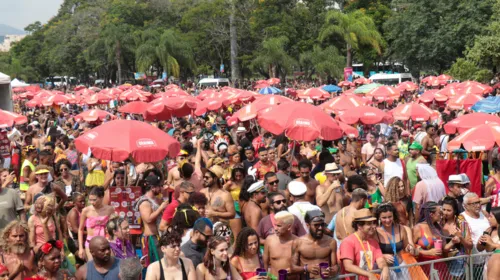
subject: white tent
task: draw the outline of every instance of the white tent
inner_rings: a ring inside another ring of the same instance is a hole
[[[0,84],[9,84],[10,82],[11,81],[9,76],[0,72]]]
[[[0,109],[11,111],[13,109],[11,96],[10,85],[11,80],[9,76],[0,72]]]
[[[30,85],[28,84],[27,84],[18,80],[16,77],[15,79],[10,82],[12,83],[10,83],[12,88],[19,87],[25,87]]]

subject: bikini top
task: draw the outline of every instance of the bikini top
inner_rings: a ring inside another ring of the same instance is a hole
[[[182,276],[182,280],[188,280],[188,279],[184,264],[181,258],[179,258],[179,261],[181,266]],[[165,280],[164,271],[162,265],[161,260],[159,260],[160,270],[160,280]]]
[[[385,254],[393,255],[394,253],[391,243],[388,244],[384,243],[381,242],[380,237],[377,230],[377,236],[382,253]],[[403,240],[399,240],[401,241],[395,243],[396,247],[396,253],[398,253],[403,250],[404,245]],[[391,240],[392,236],[388,236],[388,239]],[[399,227],[400,232],[401,234],[401,227]]]
[[[428,250],[434,247],[434,243],[433,238],[429,238],[422,227],[420,229],[421,233],[421,237],[417,240],[419,241],[417,242],[420,247],[426,250]]]

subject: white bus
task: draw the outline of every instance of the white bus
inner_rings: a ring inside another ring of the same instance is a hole
[[[371,76],[369,78],[372,82],[387,85],[396,85],[402,82],[409,81],[414,81],[414,79],[410,73],[390,74],[385,74],[381,73],[379,74],[375,74]]]
[[[229,79],[225,78],[204,78],[199,81],[198,86],[199,88],[204,87],[220,87],[229,86]]]

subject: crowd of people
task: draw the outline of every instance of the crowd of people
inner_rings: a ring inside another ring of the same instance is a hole
[[[469,189],[470,180],[465,173],[450,175],[447,181],[440,179],[436,170],[436,148],[443,146],[443,124],[452,119],[444,115],[438,123],[425,123],[412,126],[398,122],[391,126],[391,133],[381,125],[365,126],[366,138],[345,137],[334,141],[316,140],[302,143],[288,139],[285,135],[273,135],[249,121],[230,127],[226,121],[229,110],[213,111],[199,117],[190,116],[152,124],[178,139],[182,148],[176,157],[150,163],[116,162],[102,160],[76,149],[74,140],[101,123],[76,120],[75,115],[82,109],[75,105],[64,106],[56,111],[51,108],[26,109],[20,100],[16,107],[29,118],[27,124],[4,129],[3,134],[8,135],[7,152],[2,159],[0,202],[0,279],[120,279],[124,280],[205,279],[330,279],[342,274],[356,274],[361,279],[428,279],[437,275],[441,279],[466,279],[465,258],[431,264],[407,267],[415,263],[483,252],[500,252],[498,225],[500,221],[500,161],[489,153],[492,169],[480,196]],[[500,253],[488,257],[473,257],[473,279],[499,279]],[[124,190],[139,186],[142,192],[130,207],[137,215],[123,215],[117,211],[112,190]],[[139,118],[107,109],[118,118]]]

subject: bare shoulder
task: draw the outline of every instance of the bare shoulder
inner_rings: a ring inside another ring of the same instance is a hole
[[[183,262],[185,266],[189,267],[193,267],[194,268],[193,262],[189,259],[184,257],[180,257],[180,258]]]

